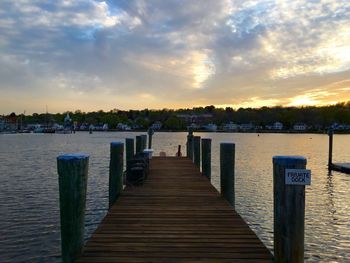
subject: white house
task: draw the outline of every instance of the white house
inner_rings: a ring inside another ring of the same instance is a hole
[[[120,130],[125,130],[123,131],[131,130],[131,127],[126,124],[122,123],[118,123],[116,128]]]
[[[151,128],[154,130],[160,130],[162,126],[162,123],[159,121],[157,121],[155,122],[151,125]]]
[[[203,126],[204,129],[206,130],[215,132],[217,129],[217,125],[213,124],[214,123],[210,123],[208,124]]]
[[[273,129],[276,130],[282,130],[283,128],[283,124],[280,122],[275,122],[273,125]]]
[[[254,125],[251,123],[247,123],[245,124],[241,124],[240,127],[241,130],[245,131],[254,129]]]
[[[293,129],[296,131],[305,131],[307,128],[306,124],[302,123],[296,123],[295,125],[294,123]]]
[[[232,122],[230,122],[223,125],[223,130],[226,131],[234,131],[238,129],[238,125]]]

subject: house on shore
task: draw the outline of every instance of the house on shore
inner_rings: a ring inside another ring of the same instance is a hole
[[[188,127],[189,126],[193,124],[195,125],[193,126],[199,126],[198,128],[202,126],[206,125],[213,122],[213,115],[211,114],[177,114],[176,117],[180,119],[186,123]]]
[[[304,123],[298,122],[300,123],[295,123],[293,126],[293,130],[296,131],[306,131],[307,129],[307,125]]]
[[[283,128],[283,124],[280,122],[275,122],[273,125],[273,130],[282,130]]]
[[[128,131],[132,129],[131,128],[129,125],[122,123],[118,123],[116,127],[118,130]]]
[[[238,125],[232,122],[230,122],[223,125],[223,130],[226,131],[237,131],[239,127]]]
[[[253,124],[251,123],[245,123],[240,125],[240,130],[242,131],[246,131],[253,130],[255,128]]]
[[[217,131],[217,125],[212,123],[210,123],[208,124],[203,126],[203,127],[205,130],[214,132]]]
[[[157,121],[155,122],[151,125],[151,128],[154,130],[160,130],[162,127],[162,123],[159,121]]]

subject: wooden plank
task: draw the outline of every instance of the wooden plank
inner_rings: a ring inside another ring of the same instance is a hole
[[[272,262],[272,255],[255,234],[243,220],[200,172],[189,159],[176,157],[156,157],[151,160],[149,177],[142,187],[127,187],[103,220],[84,248],[83,254],[77,262],[233,262]]]
[[[334,163],[332,164],[331,164],[330,168],[333,170],[341,172],[350,174],[350,163]]]

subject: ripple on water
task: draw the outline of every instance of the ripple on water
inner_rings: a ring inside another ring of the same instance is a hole
[[[111,141],[123,141],[127,137],[133,137],[139,133],[78,133],[74,135],[43,135],[37,134],[0,136],[0,226],[0,262],[60,262],[60,242],[58,188],[58,181],[56,167],[56,156],[65,153],[84,152],[90,155],[85,225],[85,240],[89,238],[107,212],[108,206],[108,185],[109,145]],[[350,257],[350,190],[350,176],[335,172],[329,174],[326,168],[327,156],[327,135],[312,135],[312,140],[309,139],[310,135],[276,134],[262,134],[258,137],[254,134],[232,134],[198,133],[203,137],[212,138],[212,184],[219,190],[219,141],[232,141],[236,143],[236,207],[238,211],[268,248],[273,251],[273,236],[272,155],[304,155],[308,160],[308,166],[312,171],[312,185],[306,188],[305,262],[346,262]],[[173,156],[179,143],[183,146],[182,151],[185,154],[186,133],[155,133],[153,141],[156,156],[162,150]],[[349,161],[350,135],[340,136],[334,135],[334,159],[341,161]]]

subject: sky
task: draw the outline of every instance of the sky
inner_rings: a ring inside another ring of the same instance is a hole
[[[86,0],[57,0],[53,1],[33,0],[0,0],[0,114],[7,114],[14,111],[20,113],[46,112],[46,106],[50,112],[108,110],[115,109],[141,109],[182,108],[211,105],[236,108],[241,107],[323,105],[350,100],[350,0],[246,0],[112,0],[108,1]]]

